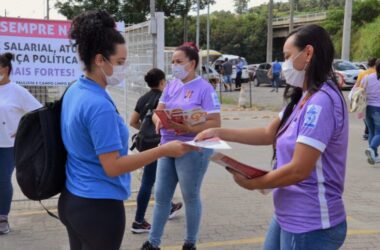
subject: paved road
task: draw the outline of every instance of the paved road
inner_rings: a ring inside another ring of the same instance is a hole
[[[264,196],[257,192],[244,190],[236,186],[227,172],[219,166],[210,164],[204,183],[202,192],[204,212],[198,247],[202,249],[242,250],[249,249],[261,249],[267,227],[272,216],[273,208],[271,195]],[[366,142],[361,140],[362,130],[362,122],[350,116],[350,136],[346,186],[344,196],[347,209],[349,233],[343,249],[380,249],[380,202],[378,193],[380,189],[380,167],[370,167],[366,161],[363,151],[366,147]],[[57,221],[41,210],[38,204],[28,201],[14,202],[14,208],[11,213],[10,220],[13,230],[9,235],[0,237],[0,250],[30,250],[69,249],[65,228]],[[240,127],[263,126],[269,123],[277,113],[270,111],[245,111],[229,106],[224,106],[223,119],[223,127]],[[269,168],[272,151],[271,147],[253,147],[233,144],[234,150],[229,153],[243,161],[262,167]],[[184,233],[184,217],[183,213],[177,218],[168,222],[163,239],[163,249],[171,250],[180,249]],[[134,235],[128,230],[132,222],[136,205],[133,199],[125,203],[127,218],[127,226],[122,249],[138,249],[146,239],[148,235]],[[275,106],[281,105],[280,94],[269,93],[269,88],[255,88],[255,94],[262,100],[266,102],[275,100]],[[154,200],[148,210],[147,219],[151,221],[151,214]],[[139,185],[136,176],[133,183],[134,190]],[[53,206],[56,200],[50,200],[47,204]],[[180,200],[180,194],[177,189],[176,199]]]

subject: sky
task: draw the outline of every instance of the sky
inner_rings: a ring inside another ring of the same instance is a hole
[[[0,0],[0,16],[5,16],[5,12],[8,17],[34,18],[37,19],[43,19],[46,15],[46,0]],[[234,11],[234,5],[232,0],[216,0],[216,4],[212,5],[210,9],[211,12],[216,11],[224,10],[229,11],[227,10]],[[54,5],[57,0],[50,0],[50,19],[61,20],[66,18],[59,14],[55,8],[54,10]],[[250,0],[248,6],[251,7],[259,5],[263,3],[268,2],[268,0]],[[200,12],[204,13],[205,11]]]

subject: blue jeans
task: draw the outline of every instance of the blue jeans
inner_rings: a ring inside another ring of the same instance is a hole
[[[272,87],[277,90],[278,90],[280,83],[280,73],[273,73]]]
[[[378,107],[367,105],[366,110],[366,123],[368,127],[369,134],[368,135],[368,141],[369,145],[375,152],[376,156],[378,156],[378,154],[377,149],[380,144],[380,107]]]
[[[223,79],[226,84],[231,84],[232,82],[231,75],[225,75],[224,74]]]
[[[0,215],[8,215],[10,211],[12,198],[13,194],[13,189],[11,181],[12,174],[14,169],[14,151],[13,147],[11,148],[0,148]]]
[[[156,178],[157,161],[155,161],[150,164],[145,166],[143,172],[142,181],[141,179],[141,184],[137,197],[137,208],[135,216],[135,221],[140,223],[143,222],[145,215],[149,202],[153,186],[155,182]]]
[[[272,221],[267,234],[263,249],[266,250],[306,250],[336,250],[340,248],[343,244],[345,240],[347,232],[347,225],[345,221],[333,227],[328,229],[324,229],[303,233],[291,233],[281,229],[275,218]]]
[[[213,151],[208,149],[202,149],[200,152],[194,151],[178,158],[164,157],[158,160],[155,194],[155,203],[153,213],[153,221],[151,230],[149,236],[149,240],[152,245],[156,247],[160,245],[162,236],[171,208],[171,201],[178,182],[180,186],[186,210],[186,235],[185,242],[195,244],[198,238],[198,234],[201,218],[202,208],[200,196],[200,192],[202,181],[207,169],[210,157]]]

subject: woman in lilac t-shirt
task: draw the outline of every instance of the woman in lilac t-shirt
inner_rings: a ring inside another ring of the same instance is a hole
[[[149,236],[149,241],[145,242],[141,249],[159,249],[162,234],[171,209],[171,202],[177,183],[179,183],[186,208],[186,235],[183,250],[190,250],[196,249],[195,245],[198,238],[198,234],[201,218],[201,206],[200,191],[203,178],[207,168],[212,150],[206,149],[202,149],[199,151],[194,151],[178,158],[164,157],[158,160],[156,179],[155,196],[155,206],[154,206],[152,227]],[[206,129],[211,128],[220,127],[220,105],[218,97],[211,84],[206,81],[196,74],[196,70],[199,62],[198,50],[193,43],[187,43],[177,48],[174,53],[172,59],[172,71],[175,78],[167,84],[164,90],[157,109],[174,109],[191,110],[196,108],[200,108],[207,112],[207,118],[206,122],[198,125],[191,126],[172,123],[172,129],[167,130],[162,127],[158,117],[154,116],[153,119],[162,136],[161,141],[162,145],[174,140],[185,141],[189,141],[193,140],[196,134]]]
[[[283,65],[283,73],[288,84],[293,86],[289,104],[278,117],[267,128],[239,129],[213,129],[205,131],[195,138],[201,140],[214,136],[218,136],[225,140],[254,145],[266,145],[275,144],[275,163],[272,171],[261,177],[253,179],[247,179],[241,175],[231,171],[236,182],[245,189],[274,189],[273,194],[275,210],[275,214],[269,229],[264,246],[265,250],[289,249],[330,250],[338,249],[344,242],[347,230],[345,210],[342,197],[344,185],[348,138],[348,116],[345,102],[336,82],[332,67],[334,55],[334,48],[328,33],[318,25],[308,25],[294,31],[288,36],[283,49],[285,61]]]

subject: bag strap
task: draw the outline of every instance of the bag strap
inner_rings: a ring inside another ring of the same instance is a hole
[[[40,199],[39,202],[40,204],[48,214],[52,217],[58,220],[60,220],[60,218],[56,215],[48,210],[42,203]]]
[[[144,119],[149,110],[154,110],[157,106],[159,102],[159,98],[160,100],[161,95],[157,95],[153,100],[154,101],[150,102],[146,103],[146,104],[143,111],[140,113],[144,115]],[[143,120],[142,118],[141,120]]]

